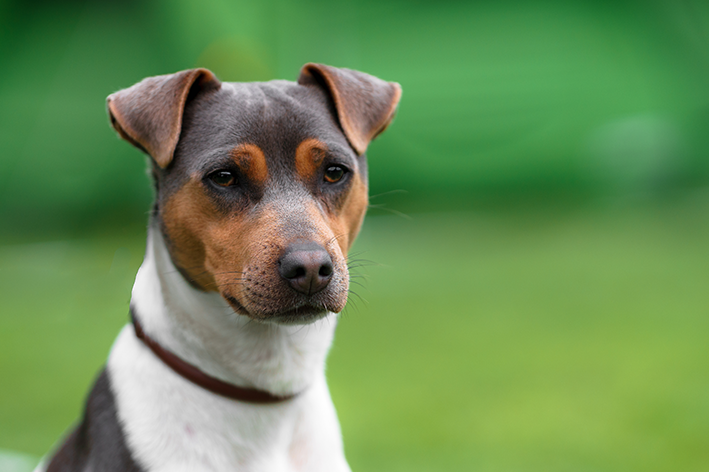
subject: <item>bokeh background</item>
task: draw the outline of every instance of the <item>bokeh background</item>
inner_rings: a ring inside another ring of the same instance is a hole
[[[142,154],[115,136],[105,114],[105,96],[149,76],[205,66],[227,81],[296,79],[301,65],[309,61],[357,69],[401,83],[404,92],[397,120],[369,149],[372,208],[355,250],[357,285],[342,318],[327,370],[340,417],[349,461],[355,471],[709,471],[709,3],[702,0],[499,0],[493,1],[305,0],[0,1],[0,450],[0,470],[23,470],[47,451],[78,417],[86,393],[127,316],[130,286],[142,256],[151,191]]]

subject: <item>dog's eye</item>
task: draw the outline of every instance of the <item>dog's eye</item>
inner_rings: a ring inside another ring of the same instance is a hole
[[[213,173],[209,175],[210,180],[216,184],[223,187],[228,187],[234,185],[236,182],[236,178],[232,173],[228,171],[224,171],[220,170]]]
[[[339,181],[344,177],[345,173],[345,168],[338,166],[331,166],[326,169],[324,176],[324,180],[329,183],[335,183]]]

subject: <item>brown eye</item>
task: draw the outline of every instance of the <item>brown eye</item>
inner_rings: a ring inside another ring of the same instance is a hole
[[[324,176],[324,181],[331,183],[335,183],[341,180],[344,176],[345,172],[344,168],[337,166],[331,166],[326,169]]]
[[[236,181],[236,179],[232,173],[228,171],[216,171],[209,176],[210,180],[216,184],[223,187],[228,187],[234,185]]]

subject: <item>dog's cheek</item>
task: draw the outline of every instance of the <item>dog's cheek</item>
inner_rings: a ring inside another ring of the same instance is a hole
[[[350,190],[341,207],[333,214],[329,214],[329,224],[335,234],[342,253],[346,255],[359,232],[368,206],[368,190],[366,185],[362,180],[359,175],[355,174]]]
[[[163,226],[165,230],[171,255],[176,265],[192,282],[205,291],[213,291],[217,289],[215,281],[213,268],[207,266],[207,259],[208,253],[214,251],[210,243],[212,239],[211,234],[219,221],[219,216],[215,207],[205,194],[200,182],[190,181],[174,194],[164,205],[160,215]]]
[[[253,316],[259,318],[261,314],[277,311],[290,302],[289,293],[278,272],[278,260],[285,246],[277,212],[266,206],[256,213],[245,216],[234,214],[222,222],[211,234],[211,239],[207,249],[207,266],[215,275],[216,284],[223,296],[233,297]]]
[[[255,278],[249,274],[254,271],[250,266],[254,259],[250,253],[255,249],[254,244],[257,240],[251,237],[255,230],[253,222],[248,221],[245,217],[235,214],[209,229],[206,244],[206,257],[205,268],[213,275],[217,290],[223,295],[235,298],[248,309],[248,296],[249,286]],[[264,271],[257,263],[256,270]]]

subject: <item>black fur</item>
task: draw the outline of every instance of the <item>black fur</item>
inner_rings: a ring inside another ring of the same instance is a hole
[[[142,472],[141,468],[135,463],[125,443],[125,437],[117,417],[114,397],[110,387],[110,378],[105,368],[97,379],[86,403],[83,420],[68,437],[49,463],[47,472]]]

